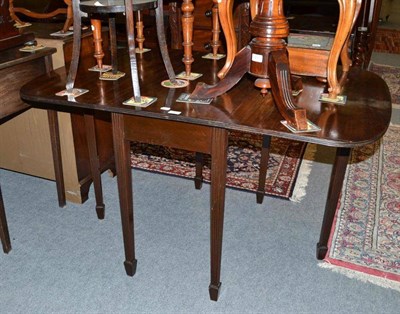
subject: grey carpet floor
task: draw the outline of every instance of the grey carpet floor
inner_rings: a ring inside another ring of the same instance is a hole
[[[0,312],[5,313],[399,313],[400,297],[398,292],[356,280],[320,267],[315,257],[315,246],[318,239],[334,150],[320,147],[312,169],[306,196],[300,204],[275,198],[266,198],[263,205],[256,204],[255,194],[228,189],[226,199],[222,269],[222,291],[218,302],[210,301],[208,295],[209,273],[209,185],[205,184],[199,192],[191,180],[133,170],[136,237],[136,248],[138,263],[137,273],[133,278],[126,276],[123,265],[123,251],[116,180],[103,173],[106,214],[104,221],[97,220],[92,189],[88,201],[82,205],[69,203],[66,208],[58,208],[55,187],[53,182],[0,169],[0,182],[6,207],[13,248],[8,255],[0,254]]]

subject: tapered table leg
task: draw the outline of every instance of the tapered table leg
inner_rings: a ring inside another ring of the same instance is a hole
[[[60,207],[64,207],[66,205],[66,201],[64,181],[62,165],[61,146],[60,142],[59,127],[58,120],[57,111],[53,110],[47,110],[49,124],[50,138],[52,151],[54,168],[56,185],[58,198],[58,202]]]
[[[332,226],[338,203],[339,198],[341,191],[346,170],[349,159],[351,148],[337,148],[336,155],[331,175],[330,183],[328,193],[322,225],[321,229],[319,243],[318,241],[316,256],[317,254],[317,259],[321,260],[325,258],[328,250],[328,242]]]
[[[228,132],[224,129],[214,128],[212,136],[211,159],[211,206],[210,210],[211,228],[211,281],[209,287],[209,294],[211,300],[217,301],[221,284],[220,279],[221,264],[222,242],[224,215],[225,193],[227,162]]]
[[[258,188],[256,194],[257,203],[261,204],[263,201],[265,193],[265,186],[267,170],[268,166],[269,155],[269,151],[271,139],[271,137],[266,135],[264,136],[263,137],[263,141],[261,153],[259,176]]]
[[[8,253],[11,249],[11,243],[8,228],[5,211],[2,195],[1,188],[0,186],[0,239],[2,244],[3,250],[4,253]]]
[[[96,212],[99,219],[104,219],[105,206],[103,201],[103,197],[100,166],[98,152],[95,125],[95,119],[93,113],[84,115],[86,136],[89,154],[89,157],[91,172],[94,188],[96,203]]]
[[[118,189],[120,205],[122,228],[124,244],[125,256],[124,264],[127,275],[132,276],[134,275],[136,271],[137,261],[135,257],[134,228],[134,221],[132,187],[132,177],[130,161],[130,142],[124,139],[124,119],[122,114],[112,113],[113,138],[114,146],[115,159],[117,174]]]

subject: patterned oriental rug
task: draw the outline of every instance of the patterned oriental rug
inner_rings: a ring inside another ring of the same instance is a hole
[[[379,28],[378,27],[375,39],[374,46],[373,50],[376,52],[391,53],[400,54],[400,30],[395,29],[391,29]]]
[[[316,146],[309,145],[306,157],[305,154],[307,145],[305,143],[282,139],[272,138],[265,189],[266,195],[299,201],[305,194],[305,188],[310,170],[310,165]],[[248,191],[256,191],[258,186],[258,179],[261,153],[262,137],[254,134],[237,132],[230,132],[229,139],[228,156],[227,187]],[[132,146],[131,164],[133,168],[194,179],[195,174],[195,154],[191,152],[153,145],[134,142]],[[210,155],[205,155],[203,171],[204,182],[210,182]]]
[[[336,215],[334,225],[329,243],[329,251],[324,263],[320,263],[321,267],[333,269],[350,277],[400,291],[400,124],[392,124],[382,139],[376,143],[361,147],[353,150],[347,170],[341,198]],[[371,64],[370,69],[383,77],[387,83],[392,94],[394,116],[400,116],[394,113],[400,108],[400,68]]]
[[[400,291],[400,126],[392,125],[382,139],[376,143],[353,150],[346,174],[345,182],[331,237],[328,255],[321,267],[330,268],[354,278],[374,283],[386,287],[392,288]]]
[[[369,66],[369,70],[380,75],[384,79],[388,86],[392,97],[392,104],[396,106],[400,106],[400,68],[396,67],[372,63]]]

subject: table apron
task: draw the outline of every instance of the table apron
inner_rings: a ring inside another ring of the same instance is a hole
[[[157,119],[153,118],[134,116],[128,116],[124,115],[124,138],[130,141],[135,141],[181,149],[197,152],[211,154],[212,133],[213,127],[206,126],[174,121]]]

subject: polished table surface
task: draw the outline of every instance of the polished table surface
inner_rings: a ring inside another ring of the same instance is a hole
[[[231,91],[218,97],[209,105],[176,102],[176,98],[183,92],[190,93],[199,80],[209,84],[217,82],[217,73],[223,62],[205,60],[195,54],[194,71],[204,74],[201,78],[180,89],[168,89],[161,86],[160,82],[167,78],[161,59],[157,51],[137,56],[142,95],[157,97],[157,101],[146,108],[126,106],[122,103],[132,97],[132,86],[128,75],[117,81],[102,81],[98,79],[98,73],[86,71],[94,63],[93,59],[82,59],[75,87],[89,89],[87,93],[75,98],[59,97],[54,94],[65,89],[66,77],[65,69],[58,69],[50,74],[39,77],[21,89],[21,97],[33,106],[64,111],[78,111],[86,116],[89,147],[92,158],[96,153],[95,136],[91,130],[93,112],[101,111],[111,112],[114,144],[126,260],[124,264],[127,274],[133,276],[136,270],[136,262],[134,250],[132,182],[130,167],[129,141],[136,140],[211,154],[212,161],[210,215],[211,282],[209,288],[211,300],[217,300],[219,292],[226,176],[226,157],[228,130],[236,130],[257,133],[266,137],[273,136],[337,147],[317,250],[317,258],[323,259],[327,251],[327,244],[350,153],[352,147],[374,142],[384,134],[389,125],[391,114],[391,102],[388,87],[380,77],[373,73],[356,69],[350,71],[344,93],[348,97],[345,105],[322,104],[318,99],[325,86],[313,78],[303,78],[303,92],[296,99],[298,105],[307,109],[308,118],[320,127],[321,131],[310,133],[293,133],[280,123],[282,119],[276,108],[270,95],[263,97],[254,86],[254,78],[247,75]],[[177,73],[182,70],[181,52],[170,52]],[[128,70],[128,58],[119,53],[121,68]],[[92,175],[96,177],[96,157],[93,162]],[[161,108],[166,107],[181,114],[173,114]]]
[[[0,79],[2,85],[0,88],[0,95],[2,99],[0,103],[0,120],[29,107],[26,103],[21,102],[20,99],[15,97],[18,93],[18,89],[23,83],[28,81],[34,75],[28,71],[34,71],[35,69],[32,69],[32,63],[43,58],[45,61],[49,71],[52,69],[51,55],[56,52],[56,48],[46,48],[39,50],[34,53],[27,52],[23,52],[19,50],[23,46],[19,46],[1,51],[0,56],[0,69],[2,77]],[[23,75],[26,77],[18,80],[18,75]],[[40,62],[38,62],[36,67],[40,67]],[[21,85],[15,84],[11,82],[16,82]],[[42,69],[36,69],[38,71],[41,70],[42,74]]]
[[[280,123],[282,119],[275,107],[270,94],[264,98],[253,84],[254,78],[249,75],[245,76],[237,86],[227,93],[215,99],[210,105],[181,103],[174,101],[182,93],[191,93],[199,80],[209,84],[218,81],[216,74],[224,61],[203,60],[197,53],[193,67],[194,71],[204,74],[197,80],[192,82],[185,88],[170,90],[161,86],[159,82],[168,78],[157,50],[138,56],[138,65],[142,95],[158,97],[158,101],[146,108],[137,108],[124,105],[123,102],[133,96],[129,75],[117,81],[99,81],[97,72],[84,71],[94,63],[92,58],[84,59],[80,66],[82,70],[77,77],[75,87],[90,90],[85,94],[80,96],[73,101],[68,101],[66,97],[59,97],[54,94],[65,89],[66,73],[64,68],[57,69],[48,76],[42,76],[23,88],[20,95],[29,102],[39,102],[70,107],[75,107],[179,121],[225,128],[229,130],[240,130],[336,147],[352,147],[373,142],[381,137],[387,129],[391,113],[391,104],[389,92],[385,82],[373,73],[356,69],[351,70],[344,93],[347,97],[347,105],[333,105],[317,101],[325,85],[312,78],[303,78],[304,91],[296,99],[296,104],[307,109],[307,118],[320,127],[321,132],[294,134]],[[180,63],[181,53],[175,50],[171,55],[176,73],[184,68]],[[169,114],[159,108],[167,106],[176,111],[181,111],[180,115]],[[121,68],[128,70],[127,58],[120,58]]]

